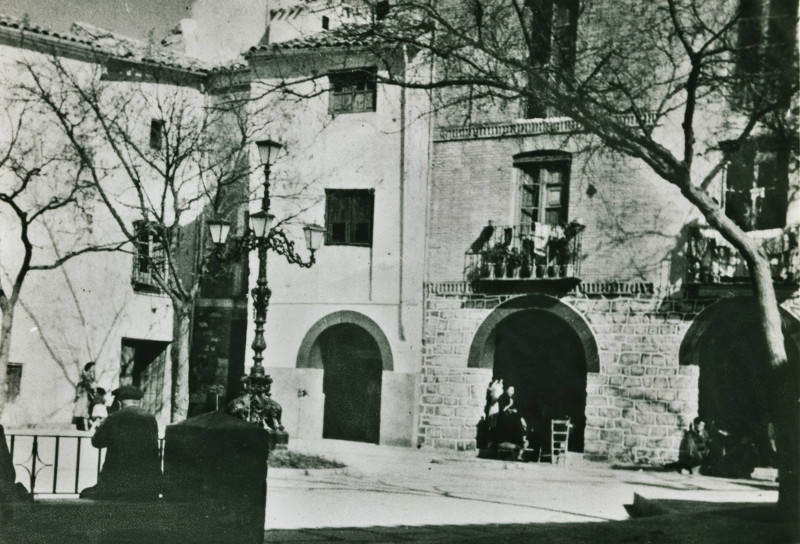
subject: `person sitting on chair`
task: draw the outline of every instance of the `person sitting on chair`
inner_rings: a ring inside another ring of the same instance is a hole
[[[92,446],[107,449],[104,465],[98,477],[98,485],[82,490],[80,498],[120,500],[139,499],[137,500],[157,499],[161,473],[158,446],[158,429],[155,417],[139,406],[144,393],[139,388],[129,385],[118,388],[114,393],[121,406],[119,410],[111,414],[98,426],[92,439]]]

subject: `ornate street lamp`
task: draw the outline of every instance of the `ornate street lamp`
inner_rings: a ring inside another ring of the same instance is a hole
[[[256,142],[265,177],[264,190],[260,210],[250,215],[249,228],[244,236],[236,238],[232,244],[226,244],[230,228],[230,222],[211,220],[207,221],[211,234],[212,241],[225,250],[217,250],[221,259],[230,260],[252,250],[257,250],[259,263],[257,283],[250,293],[253,299],[255,330],[252,346],[253,352],[253,363],[249,375],[242,378],[248,396],[246,411],[238,413],[249,421],[257,422],[276,430],[283,430],[280,420],[281,407],[269,397],[272,380],[265,372],[263,364],[263,353],[266,348],[264,330],[271,291],[268,286],[266,273],[267,263],[267,251],[271,250],[285,257],[289,263],[308,269],[315,263],[315,251],[320,247],[324,233],[324,228],[313,224],[305,225],[303,229],[307,248],[311,254],[306,262],[295,250],[294,243],[283,230],[271,228],[275,217],[270,212],[270,170],[272,162],[283,145],[271,140]]]

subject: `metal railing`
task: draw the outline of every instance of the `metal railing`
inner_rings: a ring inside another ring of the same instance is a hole
[[[580,278],[583,225],[572,223],[563,227],[538,224],[507,226],[495,226],[490,223],[482,231],[479,237],[465,255],[465,279],[469,282],[484,280],[527,280],[573,278]]]
[[[718,231],[706,226],[694,226],[690,229],[686,247],[687,267],[687,281],[691,283],[718,283],[736,281],[749,281],[750,274],[746,263],[739,253]],[[748,232],[749,237],[760,242],[769,260],[773,279],[777,282],[796,283],[800,277],[800,253],[798,246],[799,225],[792,225],[785,228]]]
[[[81,490],[96,484],[105,456],[105,449],[97,449],[91,445],[91,433],[79,431],[66,431],[48,434],[40,434],[35,431],[15,431],[6,435],[6,440],[16,471],[17,481],[23,483],[33,495],[78,495]],[[163,469],[164,439],[159,438],[159,454]]]

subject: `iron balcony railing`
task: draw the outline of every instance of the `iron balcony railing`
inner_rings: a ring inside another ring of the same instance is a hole
[[[692,283],[716,283],[742,281],[749,281],[749,271],[746,263],[737,250],[714,229],[706,226],[693,226],[689,231],[686,248],[687,266],[687,282]],[[792,225],[784,228],[748,232],[753,239],[760,241],[769,260],[773,279],[777,282],[788,283],[796,283],[800,277],[800,254],[798,250],[798,235],[800,231],[800,225]]]
[[[23,483],[34,496],[51,495],[78,495],[82,489],[95,485],[105,457],[105,449],[97,449],[91,445],[91,433],[78,431],[64,431],[57,434],[40,434],[34,431],[16,431],[6,435],[6,440],[16,471],[17,481]],[[159,453],[163,467],[164,439],[159,438]]]
[[[538,223],[512,226],[495,226],[490,222],[482,231],[465,255],[465,279],[470,282],[485,280],[529,280],[571,278],[580,278],[583,225],[573,222],[563,226],[555,226]]]

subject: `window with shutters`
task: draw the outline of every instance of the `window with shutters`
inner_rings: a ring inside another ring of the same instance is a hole
[[[326,207],[325,211],[326,245],[347,245],[372,246],[374,195],[374,190],[352,190],[326,189]]]
[[[162,282],[167,282],[167,269],[166,256],[164,244],[165,240],[165,229],[159,223],[144,221],[136,221],[134,225],[136,240],[133,262],[132,284],[136,291],[160,292],[161,288],[157,278],[161,278]]]
[[[333,73],[329,73],[330,87],[330,94],[329,111],[333,114],[367,112],[376,110],[377,70],[373,67]]]
[[[570,161],[568,154],[559,152],[545,153],[536,152],[516,156],[514,162],[519,171],[520,209],[520,226],[529,227],[536,223],[544,223],[550,225],[564,225],[567,221],[567,213]]]

